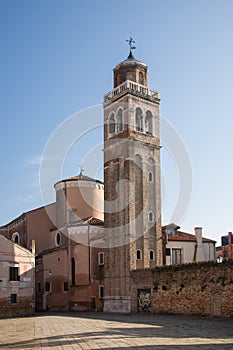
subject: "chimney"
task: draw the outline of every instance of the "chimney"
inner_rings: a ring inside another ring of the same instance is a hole
[[[228,246],[231,246],[232,242],[232,232],[228,232]]]
[[[194,228],[195,232],[196,240],[197,240],[196,247],[195,262],[199,262],[204,261],[203,242],[202,244],[202,228],[200,227],[196,227]]]

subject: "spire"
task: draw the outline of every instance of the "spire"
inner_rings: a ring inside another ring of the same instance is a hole
[[[126,40],[129,44],[130,48],[130,53],[129,51],[128,59],[135,59],[133,55],[132,50],[136,49],[136,47],[132,44],[135,44],[135,42],[131,36],[130,35],[130,39]]]

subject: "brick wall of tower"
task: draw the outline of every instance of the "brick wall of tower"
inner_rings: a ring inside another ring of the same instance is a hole
[[[106,254],[105,273],[105,302],[108,306],[106,311],[110,310],[110,306],[117,309],[117,305],[124,310],[123,304],[128,304],[128,311],[131,306],[131,301],[127,301],[130,296],[130,271],[136,269],[143,269],[152,268],[162,264],[162,240],[160,214],[161,216],[160,191],[160,154],[159,117],[159,99],[155,100],[146,97],[138,90],[135,94],[122,91],[118,90],[109,98],[113,100],[105,99],[104,110],[104,166],[105,198],[105,241],[109,249]],[[143,64],[135,64],[127,63],[128,67],[123,63],[114,70],[115,86],[128,79],[139,84],[139,78],[145,77],[144,84],[147,84],[147,67]],[[143,132],[137,130],[135,126],[135,112],[137,107],[141,107]],[[123,116],[123,130],[112,128],[113,120],[117,123],[120,109]],[[146,114],[151,113],[153,124],[153,131],[146,132]],[[148,171],[153,172],[153,182],[148,183]],[[150,259],[149,251],[154,251],[154,259]],[[137,249],[141,251],[141,257],[137,260]],[[153,220],[148,219],[149,210],[153,215]],[[109,117],[111,121],[111,128],[108,123]],[[108,212],[111,206],[113,213]]]

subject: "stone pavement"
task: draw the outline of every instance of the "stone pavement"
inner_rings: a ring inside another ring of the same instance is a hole
[[[98,349],[127,350],[134,349],[141,350],[164,349],[168,350],[185,349],[191,350],[196,349],[214,350],[221,349],[233,349],[233,319],[225,319],[160,315],[150,315],[146,314],[132,315],[117,315],[97,313],[46,313],[42,314],[38,314],[34,317],[5,319],[0,320],[0,349],[47,349],[51,348],[55,350],[88,349]]]

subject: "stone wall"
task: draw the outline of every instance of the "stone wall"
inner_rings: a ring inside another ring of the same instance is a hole
[[[31,316],[34,314],[34,310],[32,300],[32,298],[26,297],[20,297],[18,303],[12,304],[10,302],[10,298],[1,298],[0,301],[0,318],[4,318],[20,316]]]
[[[163,313],[170,314],[198,315],[211,316],[218,316],[233,317],[233,260],[219,264],[213,262],[160,267],[153,270],[139,270],[132,271],[131,276],[132,312],[138,312],[138,289],[151,289],[151,312],[159,314]]]

